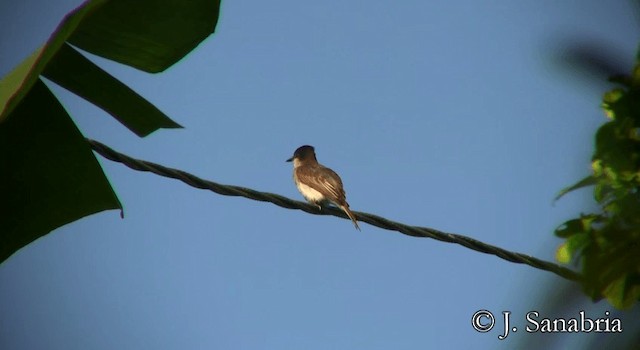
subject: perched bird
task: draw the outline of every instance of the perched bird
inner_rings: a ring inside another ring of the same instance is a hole
[[[294,153],[293,157],[287,160],[287,162],[293,161],[294,170],[293,175],[294,181],[299,191],[307,201],[316,205],[321,209],[323,205],[330,203],[334,204],[345,212],[355,225],[356,229],[360,230],[354,214],[350,211],[341,179],[334,171],[318,163],[313,146],[305,145],[298,148]]]

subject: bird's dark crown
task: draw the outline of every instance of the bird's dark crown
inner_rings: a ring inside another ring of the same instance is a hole
[[[314,147],[309,145],[305,145],[300,147],[295,151],[293,156],[292,159],[298,159],[302,160],[311,158],[314,159],[316,158],[315,155]]]

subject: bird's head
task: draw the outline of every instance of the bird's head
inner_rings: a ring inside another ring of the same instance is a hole
[[[294,166],[299,163],[302,162],[309,160],[317,161],[316,158],[315,154],[314,147],[313,147],[309,145],[305,145],[300,147],[294,152],[293,157],[290,158],[286,161],[289,162],[294,161]]]

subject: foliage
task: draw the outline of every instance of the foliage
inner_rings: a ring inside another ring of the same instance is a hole
[[[602,107],[609,120],[598,129],[595,138],[595,149],[592,159],[592,174],[574,185],[562,191],[559,196],[583,186],[594,186],[594,198],[601,208],[601,212],[582,215],[578,218],[567,221],[556,230],[556,235],[566,239],[557,252],[557,258],[560,262],[567,263],[577,261],[581,264],[583,276],[582,283],[584,291],[595,300],[605,297],[616,308],[630,308],[640,297],[640,59],[631,76],[622,76],[610,79],[620,86],[604,94]]]
[[[90,0],[67,15],[45,44],[0,81],[0,199],[0,263],[32,241],[65,224],[104,210],[122,207],[85,139],[76,127],[71,118],[40,78],[43,76],[101,108],[139,136],[143,137],[160,128],[176,128],[181,127],[154,106],[121,82],[88,60],[76,48],[152,73],[163,71],[181,59],[215,30],[219,13],[219,0],[136,0]]]

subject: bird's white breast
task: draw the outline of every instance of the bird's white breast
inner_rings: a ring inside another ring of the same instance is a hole
[[[325,197],[318,191],[300,182],[296,182],[296,185],[299,191],[303,196],[305,199],[311,202],[321,202],[325,200]]]

